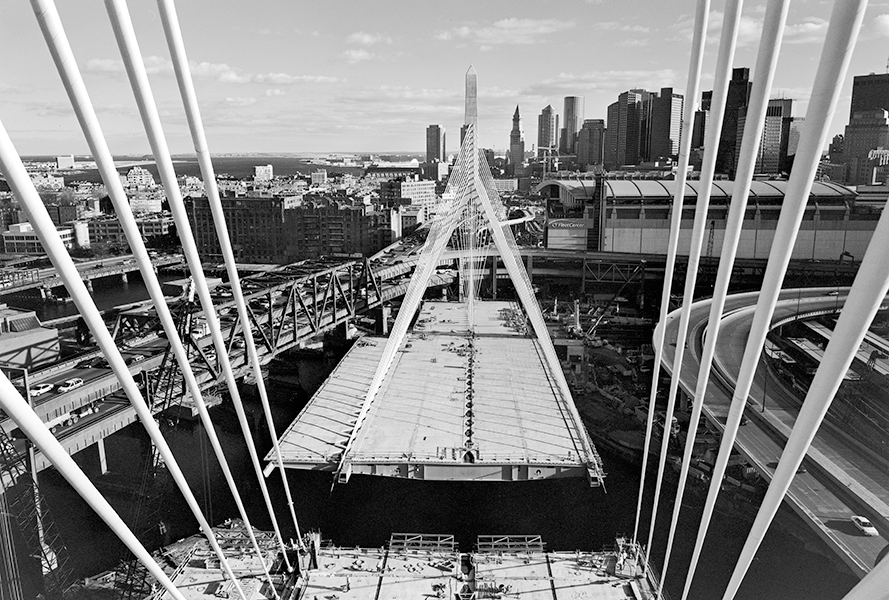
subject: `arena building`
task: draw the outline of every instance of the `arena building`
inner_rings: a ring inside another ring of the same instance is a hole
[[[546,179],[535,188],[547,199],[545,244],[548,249],[601,251],[624,253],[666,254],[675,185],[673,180],[615,180],[600,177],[584,179]],[[878,201],[842,185],[820,181],[814,183],[792,258],[811,260],[861,260],[872,236],[886,198]],[[768,256],[788,182],[769,180],[752,182],[738,253],[738,259],[764,259]],[[717,257],[721,251],[729,205],[735,185],[733,181],[714,181],[702,254]],[[688,255],[696,201],[701,181],[688,181],[686,185],[679,248],[679,255]]]

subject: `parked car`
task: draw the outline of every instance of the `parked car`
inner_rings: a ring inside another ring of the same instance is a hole
[[[81,378],[72,378],[65,381],[57,387],[57,391],[61,393],[67,392],[77,388],[85,384]]]
[[[33,397],[39,396],[52,390],[54,385],[47,383],[41,383],[30,386],[30,395]]]
[[[878,536],[879,534],[877,530],[867,518],[858,515],[851,517],[852,523],[866,536]]]

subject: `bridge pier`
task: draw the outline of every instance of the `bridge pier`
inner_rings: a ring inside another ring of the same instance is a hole
[[[108,469],[105,444],[103,438],[99,438],[96,443],[97,451],[98,449],[99,466],[100,474],[103,475],[107,474],[109,470]]]
[[[94,291],[93,288],[92,280],[87,279],[86,281],[85,279],[85,285],[88,291],[91,293]]]
[[[499,260],[495,255],[491,259],[491,279],[492,299],[497,301],[497,276],[498,264]]]
[[[390,305],[387,303],[382,306],[381,326],[380,329],[383,336],[388,335],[389,329],[388,323],[391,316],[392,309]]]

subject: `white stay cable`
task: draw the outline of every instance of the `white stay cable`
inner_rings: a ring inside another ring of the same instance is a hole
[[[733,600],[752,561],[847,371],[889,288],[889,215],[888,204],[883,211],[825,352],[783,451],[782,455],[725,592],[724,600]],[[811,127],[811,135],[802,137],[800,145],[810,144],[820,152],[827,140],[827,131],[833,115],[831,99],[835,100],[856,42],[868,0],[837,0],[834,6],[815,83],[809,111],[827,108],[824,114],[818,114],[814,123],[822,125]],[[791,176],[791,184],[799,181],[802,176],[807,178],[806,198],[810,190],[817,162],[812,160],[812,147],[807,150],[799,165],[795,161]],[[816,95],[832,85],[835,92],[817,102]],[[756,341],[752,329],[747,348]],[[761,343],[756,346],[757,360],[762,347]]]
[[[790,0],[770,0],[763,21],[768,24],[764,29],[759,47],[753,84],[748,104],[742,141],[738,154],[738,163],[713,298],[703,357],[700,364],[676,497],[674,503],[666,553],[660,579],[658,597],[660,597],[667,572],[698,425],[710,374],[710,367],[717,342],[720,319],[724,305],[753,177],[781,43],[783,29]],[[680,319],[680,336],[684,345],[693,298],[697,267],[707,216],[704,209],[701,221],[695,220],[697,237],[693,236],[694,262],[690,255],[682,316],[685,320]],[[678,389],[682,366],[681,361],[674,362],[672,384]],[[681,351],[677,340],[677,358]]]
[[[881,560],[842,600],[889,600],[889,561],[885,560]]]
[[[142,396],[141,392],[94,303],[92,297],[74,264],[8,135],[4,126],[0,122],[0,168],[28,220],[92,334],[165,463],[169,472],[182,494],[226,572],[233,580],[235,576],[185,477],[154,419],[154,415]],[[239,582],[235,582],[241,598],[246,599]]]
[[[73,107],[114,206],[116,214],[141,272],[145,284],[189,390],[193,397],[202,422],[245,526],[256,554],[265,567],[265,561],[224,453],[178,332],[145,246],[109,150],[53,0],[31,0],[31,4]],[[266,567],[265,576],[271,584],[271,577]]]
[[[662,294],[659,322],[663,327],[669,309],[673,275],[675,266],[686,189],[687,171],[691,147],[692,129],[699,92],[706,33],[710,7],[710,0],[697,0],[695,20],[690,56],[688,77],[680,138],[679,163],[676,176]],[[664,338],[656,333],[653,340],[655,364],[659,366],[653,369],[642,461],[640,481],[632,540],[636,542],[640,523],[647,471],[647,466],[656,408],[656,398],[660,373],[660,362],[663,351]]]
[[[0,406],[3,410],[63,476],[72,487],[108,526],[175,600],[186,600],[182,594],[168,577],[98,489],[92,483],[63,447],[49,431],[44,424],[4,374],[0,373]]]
[[[157,0],[167,42],[170,49],[176,76],[204,182],[205,189],[212,213],[216,231],[242,329],[246,349],[250,361],[280,472],[288,506],[298,541],[302,545],[302,537],[297,519],[293,500],[279,445],[273,417],[244,297],[217,184],[186,53],[180,27],[173,0]]]
[[[140,113],[173,215],[185,257],[194,281],[216,350],[218,363],[227,385],[262,493],[284,561],[288,569],[292,570],[286,546],[283,540],[259,460],[248,422],[233,373],[225,342],[204,274],[178,184],[167,144],[163,134],[159,116],[125,0],[105,0],[106,7]]]
[[[683,599],[688,596],[694,570],[698,562],[731,451],[734,445],[743,409],[747,400],[784,277],[807,204],[823,148],[827,141],[830,126],[857,36],[866,0],[839,0],[835,5],[814,83],[806,118],[810,126],[803,129],[784,199],[763,281],[725,426],[708,494],[700,522]]]
[[[482,169],[480,174],[476,170],[476,179],[475,186],[496,247],[513,283],[520,300],[535,333],[551,376],[556,384],[563,407],[566,411],[566,424],[574,433],[574,442],[581,460],[586,460],[589,476],[602,484],[604,476],[600,459],[588,436],[571,394],[539,305],[535,296],[529,276],[522,263],[511,228],[501,226],[502,204],[493,187],[489,169]]]
[[[688,324],[711,195],[717,152],[722,125],[722,117],[726,106],[731,68],[737,40],[742,1],[728,0],[725,14],[717,59],[717,67],[710,113],[718,115],[711,126],[708,122],[700,181],[695,207],[694,220],[689,250],[680,320],[675,347],[675,352],[665,414],[653,504],[649,528],[645,567],[647,568],[651,553],[671,429],[687,335]],[[665,297],[662,302],[670,300]]]

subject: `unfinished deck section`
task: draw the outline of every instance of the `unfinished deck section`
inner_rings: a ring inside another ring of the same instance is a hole
[[[597,484],[601,475],[598,456],[588,456],[580,437],[589,435],[571,419],[570,399],[562,397],[547,367],[538,341],[530,336],[518,306],[511,302],[476,302],[471,318],[466,304],[454,302],[427,302],[397,355],[344,461],[347,474],[366,474],[428,480],[522,480],[585,475]],[[285,467],[334,471],[338,466],[387,340],[368,337],[357,342],[279,440]]]
[[[641,600],[652,597],[656,582],[644,576],[635,556],[618,544],[614,549],[600,552],[546,552],[542,542],[524,547],[512,542],[500,549],[483,549],[480,541],[476,552],[462,553],[453,545],[439,544],[436,548],[427,543],[434,538],[446,540],[448,536],[393,534],[393,538],[410,538],[406,544],[395,545],[391,541],[388,549],[376,549],[321,547],[316,550],[317,567],[303,574],[302,598],[337,598],[341,600],[385,600],[407,598],[447,599],[496,598],[518,598],[534,600],[565,600],[583,598],[590,600]],[[500,540],[536,538],[540,536],[497,536]]]

